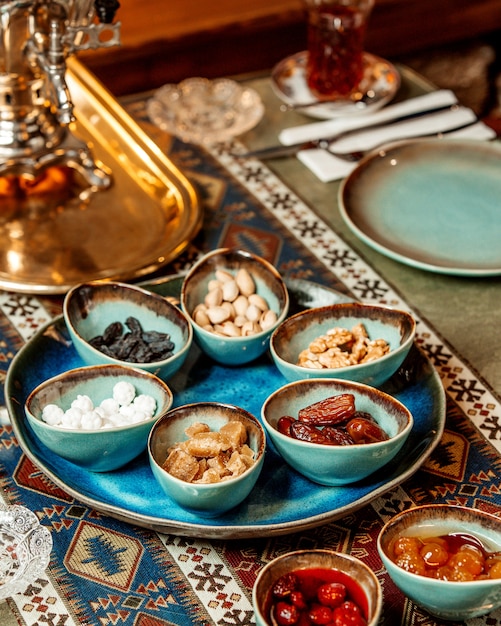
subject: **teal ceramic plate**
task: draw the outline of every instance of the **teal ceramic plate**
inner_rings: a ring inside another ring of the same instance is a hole
[[[501,274],[500,218],[501,214],[501,143],[436,139],[398,143],[365,159],[340,186],[339,199],[341,213],[349,228],[364,242],[383,254],[403,263],[429,271],[466,276],[485,276]]]
[[[54,483],[81,502],[105,514],[140,526],[167,533],[205,538],[226,539],[285,534],[321,525],[352,512],[404,481],[417,470],[439,442],[445,424],[445,397],[440,379],[430,361],[415,347],[400,370],[384,388],[406,404],[413,414],[415,423],[407,444],[395,460],[381,471],[348,488],[324,487],[312,483],[289,468],[269,443],[262,473],[250,496],[238,507],[218,518],[207,520],[183,510],[164,494],[152,475],[146,452],[120,470],[99,474],[85,471],[52,453],[37,440],[24,416],[24,402],[29,392],[42,381],[60,372],[82,364],[69,338],[64,319],[60,316],[41,329],[19,352],[9,368],[5,386],[6,400],[15,435],[23,451]],[[175,406],[197,401],[223,401],[241,406],[259,418],[263,401],[276,389],[286,383],[267,354],[257,361],[244,367],[225,368],[204,357],[194,345],[182,368],[168,383],[173,392]],[[342,294],[305,281],[288,281],[292,310],[348,300]],[[150,285],[152,290],[173,297],[179,295],[180,279]]]

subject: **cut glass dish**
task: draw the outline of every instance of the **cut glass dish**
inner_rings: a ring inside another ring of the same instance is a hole
[[[0,507],[0,599],[4,599],[21,592],[25,591],[28,586],[38,578],[43,575],[49,563],[53,543],[51,534],[48,529],[41,525],[36,515],[28,509],[19,505]]]

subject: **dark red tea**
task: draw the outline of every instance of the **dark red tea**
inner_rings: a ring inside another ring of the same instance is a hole
[[[359,8],[328,3],[324,3],[309,11],[308,22],[308,49],[307,78],[308,86],[318,98],[338,96],[347,96],[360,82],[363,76],[363,58],[366,24],[366,15]]]

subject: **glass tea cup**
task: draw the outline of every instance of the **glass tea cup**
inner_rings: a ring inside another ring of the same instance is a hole
[[[376,0],[304,0],[307,12],[308,58],[306,72],[308,86],[316,98],[330,100],[348,97],[362,80],[364,69],[364,61],[363,57],[367,23]]]

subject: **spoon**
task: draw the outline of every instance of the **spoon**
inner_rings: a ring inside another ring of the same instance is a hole
[[[447,536],[455,539],[460,543],[465,543],[475,547],[481,551],[484,557],[489,556],[497,556],[501,555],[501,551],[489,551],[484,544],[479,538],[474,535],[467,533],[459,532],[451,533]]]
[[[338,102],[346,103],[349,102],[353,102],[356,108],[363,109],[373,101],[376,96],[375,90],[369,90],[362,94],[359,92],[354,93],[350,98],[334,98],[330,99],[328,98],[299,103],[285,103],[281,105],[280,110],[284,112],[312,108],[310,107],[319,106],[327,104],[334,104]]]

